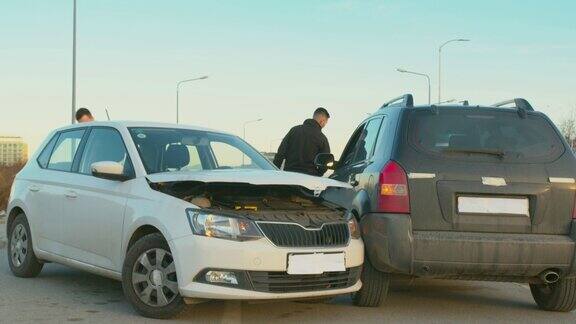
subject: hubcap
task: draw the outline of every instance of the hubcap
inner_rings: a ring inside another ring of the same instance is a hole
[[[158,307],[165,306],[172,302],[178,296],[178,287],[175,266],[173,258],[170,252],[160,248],[156,248],[147,251],[139,257],[133,267],[132,276],[132,282],[134,290],[141,301],[150,306]]]
[[[22,224],[17,224],[13,231],[11,238],[10,251],[11,259],[14,266],[19,267],[21,266],[25,259],[28,251],[28,234],[25,228]]]

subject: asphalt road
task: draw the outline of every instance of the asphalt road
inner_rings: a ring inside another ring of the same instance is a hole
[[[352,305],[349,297],[339,297],[329,304],[311,304],[291,302],[257,303],[215,301],[189,307],[173,322],[216,323],[361,323],[401,322],[406,323],[509,323],[513,322],[532,323],[540,322],[559,323],[576,323],[576,313],[556,313],[540,311],[536,308],[527,286],[518,284],[435,280],[418,280],[413,283],[396,283],[386,304],[379,308],[359,308]],[[32,279],[22,279],[12,276],[8,267],[5,247],[0,247],[0,323],[35,323],[39,322],[54,323],[75,322],[98,323],[151,323],[156,321],[143,319],[137,315],[123,297],[120,283],[55,264],[47,264],[39,277]],[[4,225],[0,224],[0,242],[4,237]]]

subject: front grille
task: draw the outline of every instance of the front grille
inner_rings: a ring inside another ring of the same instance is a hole
[[[302,292],[317,291],[346,288],[355,284],[359,279],[361,267],[350,268],[343,272],[331,272],[315,275],[290,275],[284,272],[249,271],[248,276],[254,290],[260,292],[281,293]]]
[[[269,238],[276,246],[285,247],[315,247],[338,246],[342,246],[347,244],[349,239],[349,231],[347,223],[329,223],[325,224],[319,229],[307,229],[302,227],[297,224],[287,223],[280,223],[258,222],[258,224],[265,236]]]

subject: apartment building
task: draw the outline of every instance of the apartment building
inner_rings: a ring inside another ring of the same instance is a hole
[[[28,147],[21,137],[9,136],[0,136],[0,166],[8,166],[20,163],[26,161],[28,158]]]

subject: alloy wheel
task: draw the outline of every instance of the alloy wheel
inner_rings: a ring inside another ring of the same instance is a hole
[[[28,241],[29,237],[25,227],[21,224],[17,224],[14,229],[12,233],[11,239],[10,252],[12,262],[15,267],[20,267],[25,260],[28,252]]]
[[[134,290],[141,301],[149,306],[160,307],[170,304],[178,295],[178,287],[174,260],[170,252],[160,248],[155,248],[147,251],[140,255],[133,267],[132,274],[132,283]]]

